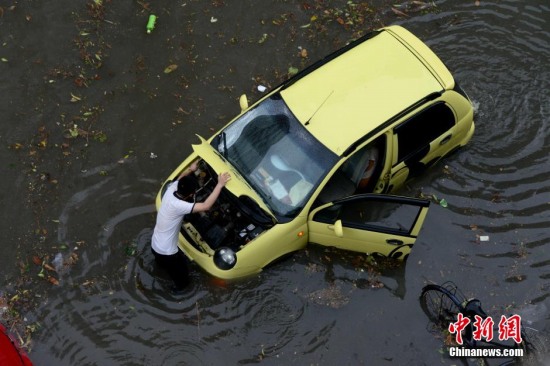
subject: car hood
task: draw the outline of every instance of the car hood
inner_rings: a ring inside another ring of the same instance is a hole
[[[229,171],[231,175],[232,179],[227,183],[225,188],[237,197],[248,197],[258,204],[260,208],[273,218],[274,222],[276,221],[275,216],[269,207],[265,203],[258,194],[248,183],[236,169],[226,160],[203,138],[197,135],[201,142],[202,143],[192,145],[194,152],[209,164],[218,174],[220,173]]]

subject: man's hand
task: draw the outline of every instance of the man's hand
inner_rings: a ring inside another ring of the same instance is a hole
[[[222,186],[221,187],[225,186],[227,182],[231,179],[231,176],[229,172],[223,172],[225,173],[220,173],[218,177],[218,185]]]
[[[177,177],[177,181],[185,176],[195,172],[198,168],[198,164],[200,160],[201,159],[197,159],[186,169],[182,171],[180,175]]]
[[[199,202],[194,205],[192,212],[203,212],[209,210],[213,205],[222,191],[222,189],[231,178],[230,174],[227,172],[218,175],[218,182],[216,186],[209,196],[208,196],[204,202]]]

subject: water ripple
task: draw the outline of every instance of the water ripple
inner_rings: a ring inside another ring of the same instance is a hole
[[[233,283],[219,283],[192,265],[192,284],[186,294],[176,297],[167,292],[171,280],[156,267],[149,247],[154,219],[153,201],[159,182],[141,178],[126,180],[126,185],[113,178],[118,174],[131,175],[136,161],[123,165],[114,163],[88,169],[81,177],[88,187],[71,195],[59,217],[58,240],[72,248],[78,243],[79,264],[61,278],[61,284],[38,314],[45,329],[35,349],[44,365],[100,364],[105,365],[203,365],[260,363],[277,364],[329,364],[333,363],[374,364],[426,356],[426,364],[441,362],[438,345],[423,346],[429,334],[418,334],[425,324],[418,313],[418,295],[404,288],[420,289],[425,279],[451,279],[486,302],[502,305],[546,302],[549,296],[550,260],[548,253],[550,246],[550,190],[547,177],[550,170],[550,68],[550,36],[547,19],[550,10],[546,0],[531,0],[526,4],[512,0],[468,2],[439,1],[437,11],[405,19],[400,23],[424,39],[449,66],[477,106],[476,131],[468,146],[412,182],[409,187],[447,200],[448,208],[432,205],[422,234],[401,277],[395,291],[366,291],[355,285],[368,276],[342,261],[319,267],[319,272],[306,272],[306,259],[286,262],[263,272],[258,276]],[[310,294],[323,294],[334,284],[345,286],[346,301],[338,310],[311,300]],[[127,248],[135,249],[135,255],[126,255]],[[98,175],[108,169],[109,177]]]

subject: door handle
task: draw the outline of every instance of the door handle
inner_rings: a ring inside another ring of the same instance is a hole
[[[398,239],[388,239],[387,238],[386,243],[393,245],[402,245],[403,243],[404,242]]]
[[[450,141],[451,137],[452,139],[452,134],[451,134],[447,136],[440,141],[439,145],[443,145]]]

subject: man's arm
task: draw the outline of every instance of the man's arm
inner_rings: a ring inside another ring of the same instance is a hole
[[[198,169],[198,160],[196,160],[186,169],[178,176],[176,180],[178,180],[185,176],[190,174],[194,172]]]
[[[192,212],[199,212],[208,211],[216,201],[220,194],[222,189],[231,178],[229,172],[221,173],[218,177],[218,182],[212,193],[208,196],[204,202],[200,202],[195,204],[193,208]]]

